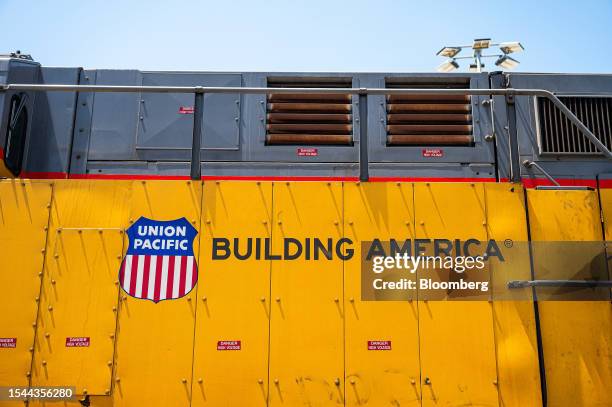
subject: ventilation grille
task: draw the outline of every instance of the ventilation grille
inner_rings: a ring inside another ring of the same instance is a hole
[[[596,147],[589,141],[549,99],[545,98],[537,98],[540,144],[542,153],[567,154],[600,154]],[[571,110],[577,117],[608,149],[612,149],[612,98],[600,97],[559,97],[563,104]]]
[[[351,145],[353,141],[352,134],[353,129],[351,95],[335,94],[269,94],[267,98],[266,145]],[[268,87],[275,87],[290,88],[294,87],[315,88],[320,87],[335,88],[349,88],[353,85],[351,78],[296,78],[274,79],[268,78]]]
[[[387,125],[387,145],[392,146],[468,146],[473,145],[471,100],[470,96],[456,95],[388,95],[386,99]],[[441,81],[429,81],[409,82],[387,79],[386,88],[437,88],[444,89],[469,88],[469,80]]]

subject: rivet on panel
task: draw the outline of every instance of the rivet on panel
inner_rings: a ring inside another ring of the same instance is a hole
[[[31,372],[27,371],[29,372],[26,372],[26,377],[30,377],[31,376]]]
[[[41,272],[39,272],[38,275],[40,277],[42,277],[43,273]]]
[[[57,229],[57,234],[61,234],[62,229],[60,228]]]
[[[114,305],[112,308],[113,313],[114,312],[118,311],[117,310],[117,309]]]
[[[48,337],[49,339],[50,335],[49,333],[45,333],[44,335],[47,339]]]
[[[353,221],[349,221],[348,223],[349,225],[353,225]]]
[[[428,182],[424,185],[429,186],[430,186],[430,183]]]
[[[207,297],[205,295],[203,298],[202,296],[202,301],[205,301],[203,302],[207,301]]]
[[[127,295],[126,297],[125,295],[121,297],[122,301],[126,301],[127,299]]]
[[[200,384],[204,381],[203,380],[202,378],[198,378],[197,382],[198,380],[198,384],[199,382]]]
[[[192,224],[196,224],[196,220],[192,220],[191,222]]]
[[[109,389],[105,389],[105,394],[108,395],[110,394],[110,390]]]
[[[409,221],[405,221],[405,225],[407,226],[411,224],[410,223]]]
[[[181,381],[181,382],[185,384],[186,382],[187,384],[187,379],[186,378],[182,378]]]
[[[34,329],[37,325],[37,324],[35,321],[33,324],[32,322],[32,327],[34,327]]]
[[[98,230],[98,233],[101,234],[103,233],[103,230],[99,229],[101,230]]]
[[[289,186],[290,186],[290,182],[286,182],[286,185]]]
[[[112,364],[112,361],[107,361],[107,366],[112,366],[113,362]]]
[[[115,280],[114,283],[115,285],[119,285],[119,281],[117,280]]]
[[[262,224],[264,224],[264,225],[268,223],[265,219],[264,221],[263,219]]]
[[[47,204],[46,207],[48,209],[52,206],[49,204]]]
[[[497,386],[498,385],[498,381],[496,380],[494,380],[493,383],[493,385]]]
[[[87,389],[83,389],[83,393],[85,396],[88,392],[88,390]]]
[[[333,223],[334,225],[338,225],[340,223],[338,221],[334,221]]]
[[[396,184],[399,188],[401,185],[401,183],[397,182]]]
[[[123,257],[121,255],[117,255],[116,257],[117,259],[121,259]]]
[[[143,181],[140,182],[144,185],[145,183],[146,185],[146,181],[143,180]]]
[[[420,225],[422,226],[426,223],[424,221],[420,221]]]
[[[110,334],[109,337],[110,339],[114,339],[115,335],[114,334]]]
[[[43,229],[44,231],[48,231],[48,227],[46,225]]]
[[[277,225],[282,225],[282,221],[279,220],[277,223],[279,224]]]
[[[121,379],[118,377],[114,380],[118,383],[119,383]]]
[[[339,302],[339,300],[336,296],[336,298],[334,298],[334,302]]]
[[[260,186],[258,185],[261,185],[261,183],[262,182],[258,181],[257,180],[256,185]]]
[[[216,181],[215,184],[218,185],[220,184],[220,181]]]
[[[263,378],[262,380],[261,378],[257,380],[258,384],[263,384]]]
[[[208,218],[206,221],[206,224],[210,224],[211,222],[210,218],[209,220]]]
[[[187,297],[187,301],[190,302],[192,301],[192,298],[191,297]]]
[[[49,311],[53,311],[53,307],[51,306],[49,306],[48,309]]]
[[[265,302],[266,298],[265,300],[265,297],[261,297],[260,300],[261,302]]]
[[[33,347],[29,347],[28,351],[29,349],[29,352],[33,352],[34,350],[34,348]]]
[[[187,181],[187,185],[190,185],[191,183],[191,181]]]
[[[45,253],[45,249],[43,249],[45,248],[41,249],[41,253],[45,254],[43,253]]]
[[[54,254],[54,258],[56,259],[60,257],[59,256],[56,252],[56,254]]]
[[[338,386],[340,385],[340,379],[338,378],[337,377],[334,381],[335,385]]]
[[[82,234],[82,230],[78,230],[78,233],[81,234]]]
[[[486,226],[487,222],[485,221],[483,221],[482,224],[484,226]]]
[[[281,298],[280,300],[280,297],[276,297],[275,301],[278,302],[280,302]]]
[[[351,379],[350,382],[351,385],[355,385],[355,380],[353,379]]]
[[[354,298],[351,297],[349,300],[350,302],[354,302]]]
[[[44,359],[42,362],[43,367],[44,366],[48,365],[47,364],[47,363]]]
[[[39,302],[39,300],[40,300],[38,296],[36,297],[35,298],[35,302]]]
[[[414,385],[416,382],[413,378],[412,380],[411,378],[410,383]]]
[[[356,182],[355,186],[356,184],[356,186],[360,186],[360,182]]]
[[[279,379],[275,378],[274,381],[275,384],[278,384],[279,383]]]

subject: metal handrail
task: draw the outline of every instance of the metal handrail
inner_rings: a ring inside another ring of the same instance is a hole
[[[200,169],[199,160],[201,125],[201,108],[203,108],[203,95],[209,93],[268,94],[272,93],[283,94],[310,94],[314,93],[329,94],[348,94],[360,96],[360,115],[365,115],[361,118],[360,129],[360,178],[366,182],[368,175],[367,150],[367,103],[365,103],[367,95],[463,95],[486,96],[536,96],[548,98],[579,130],[583,135],[587,137],[606,158],[612,159],[612,153],[557,97],[553,92],[542,89],[428,89],[414,88],[410,89],[364,88],[281,88],[247,87],[215,87],[193,86],[126,86],[104,85],[62,85],[28,84],[5,84],[0,86],[0,92],[15,91],[49,91],[84,92],[141,93],[195,93],[194,120],[191,172],[192,177],[199,179]]]

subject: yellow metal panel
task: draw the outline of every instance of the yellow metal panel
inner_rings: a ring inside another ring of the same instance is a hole
[[[499,387],[501,404],[505,406],[537,406],[542,404],[541,397],[534,309],[533,303],[527,300],[517,301],[503,300],[495,299],[493,304],[495,325],[496,345],[498,360]],[[523,185],[500,183],[484,184],[486,197],[487,219],[488,237],[500,242],[510,238],[517,246],[524,246],[528,238]],[[512,279],[531,280],[529,257],[527,254],[524,258],[512,258]],[[507,274],[492,277],[499,277],[504,283],[509,279]]]
[[[233,239],[239,239],[240,254],[246,254],[248,245],[247,239],[270,238],[272,207],[272,184],[268,182],[206,182],[204,186],[203,209],[203,225],[200,258],[200,280],[203,284],[198,291],[198,305],[194,359],[193,406],[266,406],[268,375],[268,346],[270,290],[270,261],[257,260],[254,251],[248,259],[240,260],[233,255],[226,260],[212,260],[213,238],[227,238],[234,246]],[[218,341],[241,341],[241,350],[217,350]],[[251,240],[251,250],[255,249],[255,241]]]
[[[193,289],[186,297],[175,300],[168,300],[155,303],[147,300],[130,297],[124,294],[120,305],[119,326],[116,348],[116,369],[113,393],[115,406],[189,406],[191,393],[192,361],[194,338],[197,290]],[[130,204],[130,218],[133,222],[141,216],[157,220],[171,220],[185,217],[200,231],[200,220],[202,184],[188,181],[134,181],[132,188],[132,198]],[[194,243],[194,253],[198,253],[199,234]]]
[[[2,266],[0,270],[0,286],[3,290],[0,300],[0,338],[6,338],[4,344],[0,345],[0,386],[17,385],[26,385],[29,380],[27,375],[30,370],[32,355],[29,349],[34,343],[34,327],[38,306],[35,298],[39,296],[41,281],[39,274],[42,270],[46,235],[52,191],[52,185],[48,182],[34,182],[22,180],[2,180],[0,184],[0,250],[2,254]],[[1,346],[12,346],[13,337],[16,341],[14,348]]]
[[[612,239],[612,181],[610,181],[610,187],[604,188],[600,187],[599,192],[600,196],[601,206],[603,216],[605,240],[611,243]]]
[[[498,405],[497,379],[492,308],[490,303],[479,301],[419,301],[419,321],[423,406],[448,405]],[[416,238],[474,239],[487,240],[484,188],[482,184],[446,183],[415,184]]]
[[[32,385],[64,385],[77,386],[77,393],[105,394],[110,388],[114,344],[118,288],[115,283],[122,253],[123,237],[122,228],[128,218],[127,205],[130,193],[130,184],[126,182],[56,180],[47,242],[44,274],[34,359]],[[66,347],[66,337],[89,337],[90,347]]]
[[[333,259],[305,260],[303,256],[295,260],[272,261],[270,349],[270,374],[269,395],[270,405],[344,405],[343,384],[343,262],[334,253]],[[305,183],[275,183],[273,189],[273,228],[272,233],[274,254],[282,251],[284,238],[293,238],[303,241],[317,237],[324,240],[331,238],[335,241],[342,237],[343,214],[342,183]]]
[[[114,341],[108,335],[114,335],[116,327],[116,309],[118,298],[118,290],[116,273],[120,265],[123,240],[123,232],[116,229],[83,229],[65,228],[56,230],[53,224],[45,264],[45,273],[36,345],[32,384],[39,386],[75,386],[78,394],[104,395],[110,392]]]
[[[357,406],[382,406],[387,405],[420,406],[420,377],[417,302],[413,301],[361,301],[361,242],[377,238],[382,241],[414,239],[413,185],[409,183],[344,183],[345,218],[345,236],[354,241],[355,255],[351,260],[345,262],[345,279],[346,341],[345,345],[346,365],[346,405]],[[373,340],[391,341],[391,350],[379,351],[367,350],[367,342]]]
[[[552,406],[607,406],[612,404],[612,368],[612,308],[609,301],[594,302],[582,301],[540,301],[539,305],[548,395],[548,404]],[[532,241],[602,241],[602,236],[600,214],[597,193],[593,191],[550,191],[528,190],[527,195]]]

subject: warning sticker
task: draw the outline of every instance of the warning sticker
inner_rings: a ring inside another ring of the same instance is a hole
[[[444,153],[442,149],[432,149],[426,148],[428,149],[422,149],[422,156],[425,157],[443,157]]]
[[[318,156],[318,149],[316,148],[297,148],[297,156]]]
[[[224,350],[241,350],[241,342],[239,339],[238,341],[234,340],[232,341],[218,341],[217,344],[217,350],[221,351]]]
[[[384,341],[368,341],[368,350],[391,350],[391,341],[386,340]]]
[[[192,106],[180,106],[178,112],[180,114],[193,114],[194,112],[194,107]]]
[[[89,347],[90,345],[90,337],[67,337],[66,339],[65,346],[68,347]]]
[[[11,337],[13,338],[0,338],[0,348],[16,348],[16,344],[17,338]]]

